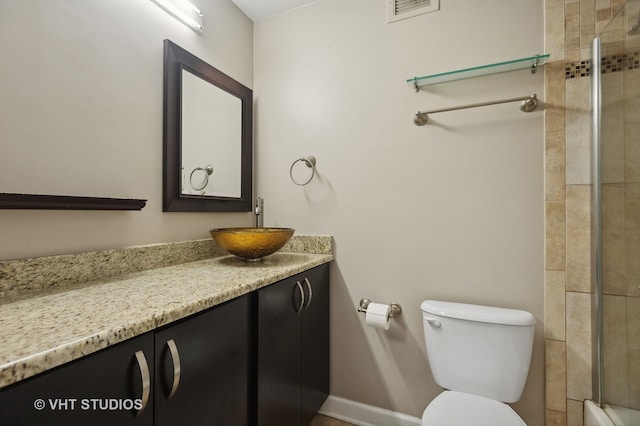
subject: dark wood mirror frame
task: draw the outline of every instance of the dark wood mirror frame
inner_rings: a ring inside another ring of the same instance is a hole
[[[252,211],[253,149],[253,91],[169,40],[164,40],[164,82],[163,183],[163,211],[224,212],[243,212]],[[181,135],[181,99],[182,73],[184,69],[215,86],[240,99],[242,104],[241,135],[241,192],[239,198],[181,194],[181,187],[182,144]]]

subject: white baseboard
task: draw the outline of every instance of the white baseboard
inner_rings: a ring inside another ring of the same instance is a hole
[[[330,395],[321,408],[318,413],[360,426],[421,426],[421,418],[414,417],[384,409],[361,403]]]

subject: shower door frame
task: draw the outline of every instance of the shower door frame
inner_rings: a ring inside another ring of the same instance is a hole
[[[595,37],[591,45],[591,127],[591,133],[592,197],[591,222],[592,280],[592,310],[595,314],[592,318],[593,354],[592,385],[593,383],[592,398],[603,409],[605,402],[604,389],[603,346],[603,305],[602,250],[601,222],[602,218],[601,193],[601,130],[602,126],[601,47],[601,37]]]

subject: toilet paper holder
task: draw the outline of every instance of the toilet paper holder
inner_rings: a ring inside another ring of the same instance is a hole
[[[391,304],[390,306],[391,308],[389,314],[389,318],[395,318],[399,316],[402,312],[402,309],[400,305],[396,304]],[[365,313],[367,312],[367,308],[368,306],[371,302],[371,300],[367,299],[362,299],[361,298],[359,307],[357,309],[358,312]]]

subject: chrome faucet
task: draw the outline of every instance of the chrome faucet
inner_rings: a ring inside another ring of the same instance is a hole
[[[264,202],[263,198],[257,196],[256,201],[255,207],[256,223],[256,227],[263,227]]]

